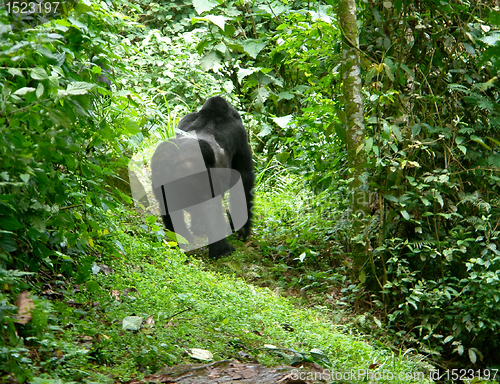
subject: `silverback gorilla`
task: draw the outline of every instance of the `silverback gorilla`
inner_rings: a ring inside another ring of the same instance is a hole
[[[208,99],[199,111],[186,116],[178,123],[178,130],[186,132],[167,142],[160,143],[151,160],[152,179],[154,192],[159,204],[165,228],[184,237],[191,245],[180,245],[187,250],[197,248],[193,246],[194,236],[205,235],[208,239],[209,257],[217,258],[235,251],[225,238],[238,228],[245,239],[249,235],[251,225],[252,191],[254,183],[253,161],[245,130],[239,113],[221,97],[216,96]],[[229,212],[224,215],[222,197],[229,190]],[[191,218],[190,231],[185,222],[184,211],[188,212]]]

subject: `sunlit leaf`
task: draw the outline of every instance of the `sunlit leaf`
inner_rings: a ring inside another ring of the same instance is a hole
[[[202,14],[204,12],[209,11],[215,7],[220,4],[217,1],[213,0],[193,0],[193,5],[195,9],[198,14]]]
[[[286,128],[291,120],[292,120],[293,115],[286,115],[288,116],[278,117],[272,118],[273,121],[281,128]]]
[[[210,21],[216,25],[222,30],[224,30],[226,18],[223,16],[209,15],[205,17],[205,18]]]
[[[491,147],[484,143],[483,139],[475,135],[471,135],[470,138],[473,141],[478,143],[484,147],[485,148],[489,150],[491,150]]]
[[[213,355],[210,351],[202,349],[195,348],[191,348],[191,349],[186,350],[189,356],[195,359],[199,360],[208,361],[212,360],[213,356]]]
[[[200,61],[200,65],[203,70],[206,71],[213,70],[216,65],[218,66],[220,62],[220,59],[218,54],[216,51],[212,51],[204,56]]]
[[[13,93],[15,95],[22,96],[28,93],[33,92],[37,89],[30,87],[24,87],[17,90]]]
[[[38,80],[43,80],[48,79],[48,76],[44,68],[39,67],[35,67],[30,71],[30,75],[33,79]]]
[[[24,77],[22,73],[19,69],[15,68],[10,68],[6,71],[8,71],[8,73],[14,76],[17,76]]]
[[[260,42],[256,40],[252,40],[248,39],[243,42],[242,45],[246,53],[250,56],[255,59],[259,53],[267,44],[267,42]]]
[[[141,327],[142,321],[143,323],[143,317],[137,316],[126,316],[122,321],[122,330],[138,331]]]
[[[471,348],[468,350],[469,358],[472,364],[475,364],[477,360],[477,357],[475,351]]]

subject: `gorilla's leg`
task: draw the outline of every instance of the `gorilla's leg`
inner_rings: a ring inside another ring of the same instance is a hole
[[[249,236],[252,223],[253,194],[254,178],[253,169],[243,170],[242,171],[241,166],[238,170],[239,174],[237,178],[241,177],[241,181],[243,185],[243,189],[244,193],[235,193],[231,190],[230,198],[231,215],[236,214],[240,217],[247,217],[243,224],[240,220],[235,226],[239,227],[238,233],[244,240]],[[238,181],[234,179],[235,175],[233,173],[231,183],[231,187]],[[236,218],[232,217],[233,221]]]
[[[220,204],[215,204],[214,209],[214,215],[212,218],[211,226],[208,232],[209,247],[209,257],[216,259],[229,254],[235,251],[234,247],[228,243],[225,237],[231,235],[231,228],[229,224],[224,216],[222,209],[222,203]],[[222,231],[225,231],[225,236],[221,239],[220,239]]]
[[[222,195],[205,202],[203,205],[199,205],[195,207],[191,207],[190,211],[192,219],[192,229],[195,233],[199,232],[208,236],[209,257],[216,259],[228,254],[235,250],[225,239],[231,232],[230,226],[223,213],[222,206]]]
[[[215,259],[217,259],[223,256],[228,255],[235,251],[235,248],[226,241],[226,239],[223,239],[216,242],[209,244],[208,249],[209,247],[209,257]]]
[[[177,223],[175,230],[172,219],[172,218],[169,213],[165,215],[162,215],[163,222],[165,226],[166,229],[172,232],[176,233],[180,235],[190,243],[194,242],[193,241],[193,237],[190,231],[188,230],[184,220],[178,220]]]
[[[247,207],[248,219],[246,223],[241,230],[244,240],[250,235],[250,231],[252,223],[253,199],[254,175],[252,171],[248,171],[250,172],[245,172],[241,173],[242,180],[244,187]]]

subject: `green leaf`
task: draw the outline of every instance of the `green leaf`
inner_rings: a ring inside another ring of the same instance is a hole
[[[412,128],[412,135],[415,136],[419,135],[421,131],[421,125],[417,123],[418,124],[414,124]]]
[[[208,361],[212,360],[213,356],[213,355],[210,351],[196,348],[186,349],[187,354],[191,357],[195,359],[204,361]]]
[[[395,79],[391,68],[385,64],[382,66],[384,66],[385,72],[391,81],[394,81]]]
[[[334,123],[335,131],[338,137],[341,141],[343,143],[345,143],[346,139],[346,130],[343,124],[342,124],[335,122]]]
[[[39,98],[43,95],[44,91],[44,87],[42,83],[39,83],[36,90],[36,94],[37,98]]]
[[[10,68],[6,71],[8,71],[8,73],[14,76],[17,76],[24,77],[22,73],[19,69],[15,68]]]
[[[414,75],[410,68],[404,64],[400,64],[400,68],[401,68],[407,73],[408,77],[408,79],[413,79],[414,77]]]
[[[395,203],[399,203],[399,201],[395,196],[391,195],[385,195],[384,197],[388,200]]]
[[[398,142],[402,142],[403,138],[400,130],[398,126],[394,125],[392,125],[391,128],[393,133],[398,141]]]
[[[373,78],[377,73],[378,72],[375,63],[368,71],[366,75],[365,82],[366,84],[370,84]]]
[[[278,117],[272,118],[273,121],[281,128],[286,128],[291,120],[292,120],[292,115],[286,115],[288,116]]]
[[[403,217],[407,220],[410,220],[410,216],[408,212],[405,210],[401,210],[401,213]]]
[[[267,124],[263,124],[261,130],[257,135],[259,137],[264,137],[268,135],[272,132],[272,130],[271,126]]]
[[[13,94],[19,96],[23,96],[28,93],[35,91],[35,88],[29,87],[24,87],[15,91]]]
[[[26,183],[29,181],[30,177],[30,175],[28,174],[21,174],[20,177],[23,182]]]
[[[500,147],[500,141],[497,140],[491,137],[487,137],[487,139],[488,139],[498,146]]]
[[[4,216],[0,218],[0,228],[10,231],[14,231],[23,227],[23,225],[13,216]]]
[[[362,283],[363,284],[366,280],[367,277],[366,272],[363,268],[360,272],[359,276],[358,276],[360,283]]]
[[[85,285],[86,289],[90,292],[95,293],[95,292],[99,292],[101,288],[98,282],[94,280],[90,280],[85,283]]]
[[[290,100],[294,98],[295,96],[295,95],[289,92],[285,91],[284,92],[280,92],[278,95],[278,100],[284,100],[282,99]]]
[[[38,80],[43,80],[48,79],[48,76],[44,68],[40,67],[35,67],[30,71],[30,75],[33,79]]]
[[[205,18],[210,21],[214,24],[218,26],[220,29],[224,31],[225,26],[225,22],[226,18],[223,16],[209,15],[205,17]]]
[[[220,59],[218,54],[216,51],[212,51],[203,57],[200,61],[200,65],[203,70],[206,71],[214,69],[214,67],[220,63]]]
[[[500,154],[491,154],[487,159],[488,164],[495,167],[500,167]]]
[[[361,150],[363,150],[365,144],[363,143],[361,143],[356,149],[356,155],[358,155]]]
[[[238,80],[241,85],[241,83],[242,79],[254,73],[259,71],[259,68],[249,68],[251,69],[243,68],[239,68],[238,71]]]
[[[259,109],[260,109],[269,96],[270,92],[267,88],[268,87],[259,87],[256,91],[252,92],[252,96],[254,99],[255,104],[258,110]]]
[[[147,224],[151,225],[155,223],[156,222],[158,218],[156,216],[150,215],[152,216],[147,216],[145,220]]]
[[[473,365],[474,364],[475,364],[477,360],[477,357],[475,352],[472,348],[468,350],[469,356],[469,358]]]
[[[491,147],[484,143],[483,139],[475,135],[471,135],[470,138],[473,141],[478,143],[484,147],[485,148],[489,150],[491,150]]]
[[[64,36],[60,35],[62,34],[54,33],[50,33],[46,35],[48,36],[47,37],[51,39],[57,40],[60,39],[64,39]]]
[[[125,121],[123,127],[126,133],[128,133],[132,135],[134,135],[142,131],[136,121],[128,118],[125,118]]]
[[[497,33],[482,37],[477,40],[479,40],[486,44],[491,46],[496,45],[499,41],[499,34]]]
[[[9,252],[13,252],[17,250],[18,249],[16,241],[14,239],[10,233],[6,231],[0,231],[0,246],[4,251]]]
[[[440,192],[436,193],[435,197],[437,201],[438,201],[442,208],[444,206],[444,202],[442,197],[440,193],[438,193]]]
[[[125,330],[138,331],[141,327],[141,325],[143,321],[143,317],[137,316],[126,316],[122,321],[122,329]]]
[[[204,12],[209,11],[220,4],[216,1],[212,0],[193,0],[193,5],[196,11],[199,15],[203,13]]]
[[[247,39],[249,40],[245,40],[242,44],[242,46],[245,52],[250,56],[255,59],[259,53],[267,44],[267,42],[260,42],[256,40]]]
[[[373,138],[371,137],[365,140],[365,151],[367,154],[370,153],[371,150],[373,145]]]
[[[88,92],[96,85],[85,82],[75,82],[70,84],[69,83],[66,90],[58,90],[58,96],[80,95],[83,95],[88,93]]]
[[[424,197],[420,197],[420,199],[425,206],[427,206],[431,205],[430,201]]]
[[[469,43],[465,43],[463,44],[466,50],[470,55],[475,56],[476,52],[475,53],[475,48],[471,45]]]
[[[71,24],[79,29],[87,30],[87,26],[83,24],[79,21],[74,18],[75,17],[70,16],[66,19],[71,22]]]

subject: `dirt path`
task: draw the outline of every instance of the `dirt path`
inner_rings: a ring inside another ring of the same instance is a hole
[[[288,366],[268,368],[256,363],[242,363],[235,361],[224,360],[208,364],[186,364],[169,367],[164,368],[154,375],[149,376],[139,381],[132,381],[127,384],[164,383],[199,384],[222,384],[226,383],[247,384],[307,384],[326,383],[322,380],[305,381],[298,377],[298,369],[293,367]],[[318,366],[317,365],[306,367],[300,367],[301,377],[306,378],[307,374],[319,373],[323,370]]]

